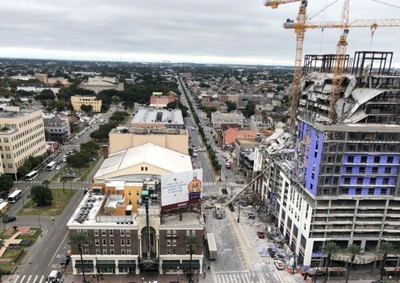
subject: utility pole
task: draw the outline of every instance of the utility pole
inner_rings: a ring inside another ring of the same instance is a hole
[[[240,202],[237,203],[239,204],[238,217],[237,222],[240,223]]]

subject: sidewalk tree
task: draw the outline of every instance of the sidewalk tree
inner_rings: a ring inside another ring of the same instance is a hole
[[[344,282],[348,283],[350,273],[354,262],[357,256],[361,253],[361,249],[360,245],[354,244],[352,244],[347,247],[346,251],[350,256],[350,265],[348,269],[346,277],[346,281]]]
[[[89,243],[89,240],[87,232],[81,231],[77,231],[70,234],[70,244],[72,245],[76,245],[78,248],[79,253],[80,257],[80,263],[83,276],[83,282],[86,282],[85,273],[83,262],[83,247],[84,245]]]
[[[381,242],[379,246],[378,252],[381,258],[382,258],[380,266],[380,280],[383,280],[384,272],[386,261],[388,254],[395,254],[396,252],[396,247],[393,243],[389,242]]]
[[[328,278],[329,269],[327,268],[330,266],[332,257],[333,256],[338,252],[339,248],[339,246],[334,242],[328,241],[330,242],[326,242],[322,250],[325,254],[326,255],[325,272],[325,277],[324,282],[326,283]]]
[[[13,187],[14,183],[14,182],[11,176],[5,174],[1,174],[3,175],[0,175],[0,192],[7,192]]]
[[[185,245],[189,247],[190,260],[189,275],[189,282],[192,283],[192,258],[193,254],[195,251],[196,247],[197,247],[201,246],[202,242],[198,237],[192,234],[189,234],[185,239]]]
[[[43,207],[52,205],[53,201],[53,198],[52,193],[50,188],[40,185],[36,186],[33,186],[31,190],[31,193],[32,201],[38,205],[36,206]]]

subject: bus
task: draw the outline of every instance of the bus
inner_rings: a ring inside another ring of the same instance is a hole
[[[51,161],[51,162],[47,164],[46,169],[47,171],[51,171],[55,169],[57,164],[57,162],[55,161]]]
[[[38,172],[40,171],[33,171],[31,172],[25,176],[25,180],[27,181],[31,181],[38,177]]]
[[[2,202],[0,205],[0,212],[1,214],[5,214],[9,209],[9,203],[7,202]]]
[[[208,251],[209,258],[210,260],[218,258],[217,257],[217,248],[215,238],[213,233],[207,233],[206,236]]]
[[[22,196],[22,190],[15,190],[15,191],[11,193],[8,197],[8,202],[10,203],[14,203],[19,200]]]

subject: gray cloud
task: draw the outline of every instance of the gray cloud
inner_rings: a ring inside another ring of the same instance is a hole
[[[144,1],[132,0],[70,0],[66,1],[54,0],[16,0],[0,2],[0,55],[18,57],[43,57],[67,59],[62,56],[71,56],[75,59],[115,59],[122,55],[124,60],[138,60],[142,61],[155,60],[188,61],[209,61],[247,63],[278,64],[292,64],[295,46],[295,36],[293,30],[283,30],[282,23],[288,18],[296,19],[299,2],[281,5],[275,10],[265,7],[261,0],[205,0],[201,1],[185,0],[148,0]],[[395,62],[400,62],[400,54],[396,54],[400,47],[399,27],[394,28],[378,28],[372,41],[369,28],[351,29],[348,40],[349,44],[348,50],[351,55],[356,50],[368,50],[371,45],[374,50],[387,50],[395,52]],[[371,0],[352,0],[350,14],[350,19],[371,18],[398,18],[400,9],[381,4]],[[307,31],[303,53],[335,53],[336,44],[340,34],[339,30],[326,29],[323,33],[319,30]],[[327,21],[340,19],[342,1],[338,1],[325,11],[318,13],[334,0],[310,0],[308,7],[309,15],[319,14],[312,21]],[[384,0],[390,4],[397,5],[397,0]]]

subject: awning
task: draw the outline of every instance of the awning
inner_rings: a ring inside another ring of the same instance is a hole
[[[103,268],[114,268],[116,267],[115,263],[97,263],[96,265],[96,269]]]
[[[136,268],[136,263],[118,263],[118,268]]]
[[[198,269],[200,268],[200,264],[199,261],[192,261],[190,264],[190,261],[183,260],[180,266],[180,269],[187,269],[191,268],[194,269]]]
[[[181,268],[180,265],[180,261],[178,260],[164,260],[162,264],[162,268],[165,269],[177,269],[177,267]]]
[[[85,263],[84,261],[83,266],[85,268],[93,268],[94,266],[93,262],[89,263]],[[75,268],[80,268],[82,267],[81,263],[77,261],[75,264]]]

